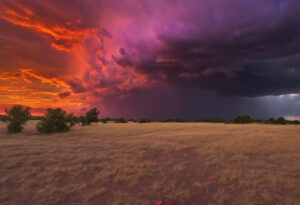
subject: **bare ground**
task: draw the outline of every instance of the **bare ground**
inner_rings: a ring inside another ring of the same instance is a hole
[[[62,134],[42,135],[38,134],[35,129],[35,121],[30,121],[22,133],[15,135],[6,135],[5,124],[0,123],[0,204],[50,205],[63,204],[80,204],[84,205],[105,204],[155,204],[162,201],[164,205],[179,204],[215,204],[225,205],[300,204],[300,126],[288,125],[284,126],[251,124],[252,125],[234,125],[199,123],[157,123],[141,124],[137,123],[119,124],[111,123],[94,125],[90,127],[84,127],[76,126],[71,132]]]

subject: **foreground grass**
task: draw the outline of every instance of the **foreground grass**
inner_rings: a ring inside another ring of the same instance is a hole
[[[5,124],[0,124],[0,204],[76,204],[154,204],[161,200],[166,204],[238,204],[242,205],[253,204],[300,204],[300,193],[299,189],[300,179],[300,126],[290,125],[286,126],[253,124],[249,125],[233,125],[198,123],[179,123],[119,124],[111,123],[94,125],[90,127],[74,127],[71,132],[62,134],[40,135],[35,131],[35,122],[31,121],[26,126],[22,133],[15,135],[6,135]]]

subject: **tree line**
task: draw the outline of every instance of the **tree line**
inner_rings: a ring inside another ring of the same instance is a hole
[[[31,116],[30,107],[20,105],[16,105],[9,109],[5,109],[6,115],[1,116],[1,121],[8,123],[7,130],[10,134],[21,132],[25,123],[29,120],[39,120],[36,127],[37,131],[41,133],[45,133],[64,132],[68,131],[76,124],[80,124],[83,126],[87,126],[94,122],[99,122],[98,116],[99,112],[96,107],[90,110],[84,115],[78,117],[73,114],[69,114],[65,111],[60,108],[53,109],[49,107],[46,111],[45,116],[39,117]]]
[[[0,121],[8,123],[7,128],[8,133],[16,133],[21,132],[25,123],[29,120],[40,120],[37,124],[36,128],[38,132],[43,133],[65,132],[69,131],[74,125],[79,124],[83,126],[88,126],[94,123],[103,122],[101,123],[106,123],[109,121],[113,121],[116,123],[127,123],[128,121],[135,122],[143,123],[160,122],[200,122],[221,123],[244,124],[253,123],[276,124],[286,125],[287,124],[295,124],[300,125],[300,120],[295,120],[291,121],[286,119],[282,117],[276,118],[271,118],[267,120],[253,119],[248,115],[244,115],[238,116],[229,121],[218,118],[211,118],[190,120],[186,120],[179,118],[174,118],[176,119],[169,118],[165,120],[158,121],[154,121],[150,119],[144,118],[138,121],[133,119],[126,120],[125,118],[115,118],[117,119],[105,118],[99,119],[99,110],[96,108],[91,109],[84,114],[86,115],[75,116],[73,113],[69,114],[65,111],[60,108],[48,108],[46,111],[45,116],[31,116],[30,107],[20,105],[16,105],[9,109],[5,109],[6,115],[0,115]]]
[[[256,123],[273,124],[277,124],[281,125],[292,124],[299,125],[300,123],[300,121],[298,120],[288,120],[283,117],[279,117],[275,119],[276,118],[271,118],[267,120],[254,119],[249,115],[241,115],[243,116],[238,116],[233,119],[230,121],[228,121],[228,123],[241,124]]]

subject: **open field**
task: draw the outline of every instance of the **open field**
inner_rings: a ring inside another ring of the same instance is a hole
[[[137,123],[119,124],[111,123],[94,125],[90,127],[75,126],[69,133],[46,135],[39,135],[35,129],[36,122],[32,121],[27,123],[23,132],[16,135],[6,135],[5,124],[0,123],[0,204],[24,204],[28,205],[51,204],[81,204],[85,205],[102,204],[139,204],[143,205],[152,204],[162,201],[167,205],[176,204],[238,204],[242,205],[255,204],[300,204],[300,126],[292,125],[281,126],[252,124],[246,125],[195,123],[157,123],[141,124]]]

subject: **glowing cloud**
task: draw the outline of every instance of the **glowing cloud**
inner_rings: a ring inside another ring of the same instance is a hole
[[[13,24],[21,26],[30,29],[39,33],[50,39],[52,46],[58,50],[69,51],[71,50],[73,46],[79,43],[84,39],[85,35],[89,33],[93,29],[87,28],[80,28],[80,23],[76,22],[74,25],[69,22],[65,24],[60,24],[54,21],[50,18],[45,16],[40,16],[36,14],[28,8],[18,3],[11,3],[12,9],[5,3],[0,3],[0,18],[2,18]]]
[[[163,105],[169,109],[168,103],[161,103],[160,99],[170,100],[174,105],[174,110],[181,110],[180,105],[190,104],[186,100],[207,90],[221,97],[254,97],[272,95],[283,95],[291,93],[299,93],[300,39],[300,3],[296,0],[272,0],[268,1],[254,0],[230,0],[226,1],[204,0],[159,0],[120,0],[87,0],[83,1],[61,0],[46,1],[34,0],[0,1],[0,104],[9,104],[20,103],[40,108],[51,106],[63,106],[77,110],[92,106],[103,106],[111,113],[118,109],[118,103],[112,108],[108,108],[113,102],[124,102],[124,104],[134,104],[127,110],[136,109],[135,99],[139,99],[142,105],[156,100],[157,113],[167,109],[159,107]],[[146,107],[143,111],[151,113]],[[207,99],[206,93],[201,99]],[[183,98],[181,89],[185,90]],[[215,98],[211,97],[210,104]]]

